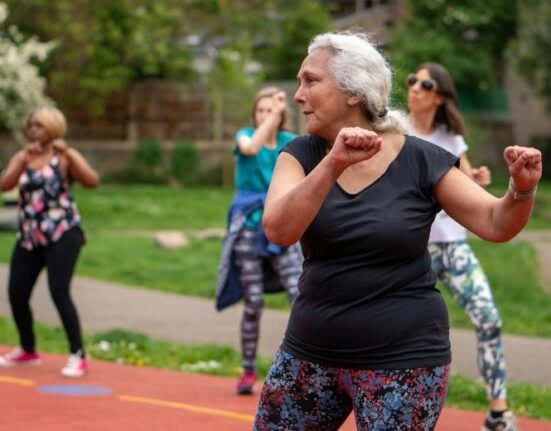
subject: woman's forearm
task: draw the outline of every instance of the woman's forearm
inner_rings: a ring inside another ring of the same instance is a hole
[[[2,191],[6,191],[10,190],[16,186],[18,182],[20,177],[24,170],[26,165],[25,154],[22,150],[12,157],[7,167],[0,175],[0,188]]]
[[[88,163],[84,157],[77,150],[70,148],[67,151],[67,157],[69,161],[69,167],[71,174],[75,180],[85,187],[90,188],[96,188],[99,184],[99,175]]]
[[[271,189],[268,194],[264,211],[263,224],[265,232],[270,241],[279,245],[289,245],[297,242],[311,223],[325,200],[329,191],[343,171],[338,169],[325,158],[320,163],[311,173],[286,190],[282,190],[285,186],[285,176],[289,175],[283,164],[275,171]]]
[[[514,192],[509,188],[505,195],[496,202],[493,208],[491,217],[494,228],[492,241],[502,242],[507,241],[515,237],[526,225],[531,215],[535,201],[535,191],[532,196],[528,196],[520,200],[514,198]]]
[[[270,141],[277,132],[281,118],[279,114],[271,113],[255,130],[252,137],[243,143],[239,143],[239,148],[241,152],[247,155],[256,155],[264,145]]]

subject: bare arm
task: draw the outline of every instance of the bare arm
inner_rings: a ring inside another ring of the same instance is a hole
[[[481,166],[477,168],[473,168],[465,152],[460,157],[460,170],[465,174],[476,182],[480,186],[485,188],[489,186],[491,182],[491,172],[487,166]]]
[[[256,128],[252,137],[241,137],[237,143],[240,151],[244,154],[250,156],[254,156],[259,152],[263,145],[267,143],[275,133],[277,133],[281,120],[281,116],[286,107],[285,94],[284,92],[279,92],[272,96],[272,109],[270,113],[260,125]]]
[[[23,172],[25,168],[27,161],[27,155],[25,150],[20,150],[11,158],[9,163],[5,170],[1,173],[0,178],[0,189],[3,191],[7,191],[12,189],[18,184],[19,178]]]
[[[73,178],[84,187],[89,188],[96,188],[99,184],[99,175],[89,164],[82,154],[73,148],[67,148],[66,154],[69,164],[69,170]]]
[[[349,166],[360,161],[369,159],[380,150],[381,139],[373,132],[358,128],[346,128],[341,130],[331,150],[313,170],[306,176],[301,165],[294,157],[287,153],[282,153],[278,158],[266,200],[263,218],[264,231],[271,242],[281,245],[289,245],[298,241],[317,214],[329,191],[344,170]]]
[[[525,200],[514,199],[512,191],[508,190],[503,197],[497,198],[484,190],[457,169],[453,168],[444,175],[435,187],[435,195],[442,208],[455,220],[480,237],[488,241],[499,242],[508,241],[518,234],[529,220],[533,207],[535,195]],[[504,155],[514,187],[519,191],[527,191],[535,189],[541,177],[542,168],[541,161],[541,154],[537,149],[521,147],[509,147],[504,150]]]
[[[57,139],[53,141],[54,148],[66,161],[68,170],[72,178],[86,188],[96,188],[99,184],[99,175],[89,164],[80,152],[73,148],[69,148],[64,139]]]

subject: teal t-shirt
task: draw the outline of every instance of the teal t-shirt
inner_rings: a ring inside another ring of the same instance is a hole
[[[241,153],[237,145],[232,152],[236,158],[235,179],[235,186],[239,190],[267,192],[270,183],[277,158],[281,149],[289,142],[297,136],[293,133],[286,131],[278,131],[276,139],[277,143],[276,148],[268,148],[263,146],[256,155],[251,156]],[[246,223],[246,227],[254,229],[258,226],[262,216],[262,210],[260,209],[249,216]],[[236,133],[235,137],[236,143],[242,136],[252,137],[254,133],[255,129],[251,128],[242,128]]]

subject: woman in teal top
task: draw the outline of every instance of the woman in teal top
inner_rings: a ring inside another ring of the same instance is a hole
[[[241,296],[245,305],[240,327],[243,367],[244,371],[237,384],[237,394],[252,394],[255,378],[255,372],[259,325],[263,303],[263,294],[267,288],[265,281],[269,275],[274,275],[279,286],[287,292],[289,300],[292,302],[298,293],[297,285],[302,261],[298,246],[282,248],[268,243],[263,234],[261,221],[265,197],[272,177],[272,173],[280,150],[297,135],[284,130],[286,119],[286,97],[284,92],[275,87],[266,87],[259,91],[254,100],[252,111],[253,128],[244,128],[237,131],[234,153],[236,160],[236,194],[229,211],[229,228],[224,247],[230,247],[230,258],[236,271]],[[224,282],[230,278],[224,270]]]

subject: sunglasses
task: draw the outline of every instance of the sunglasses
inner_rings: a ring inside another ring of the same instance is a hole
[[[437,83],[433,80],[427,79],[423,80],[419,80],[416,75],[412,74],[410,74],[407,79],[406,82],[407,86],[410,87],[414,86],[417,82],[420,82],[420,85],[423,90],[428,91],[432,91],[433,89],[437,89]]]

